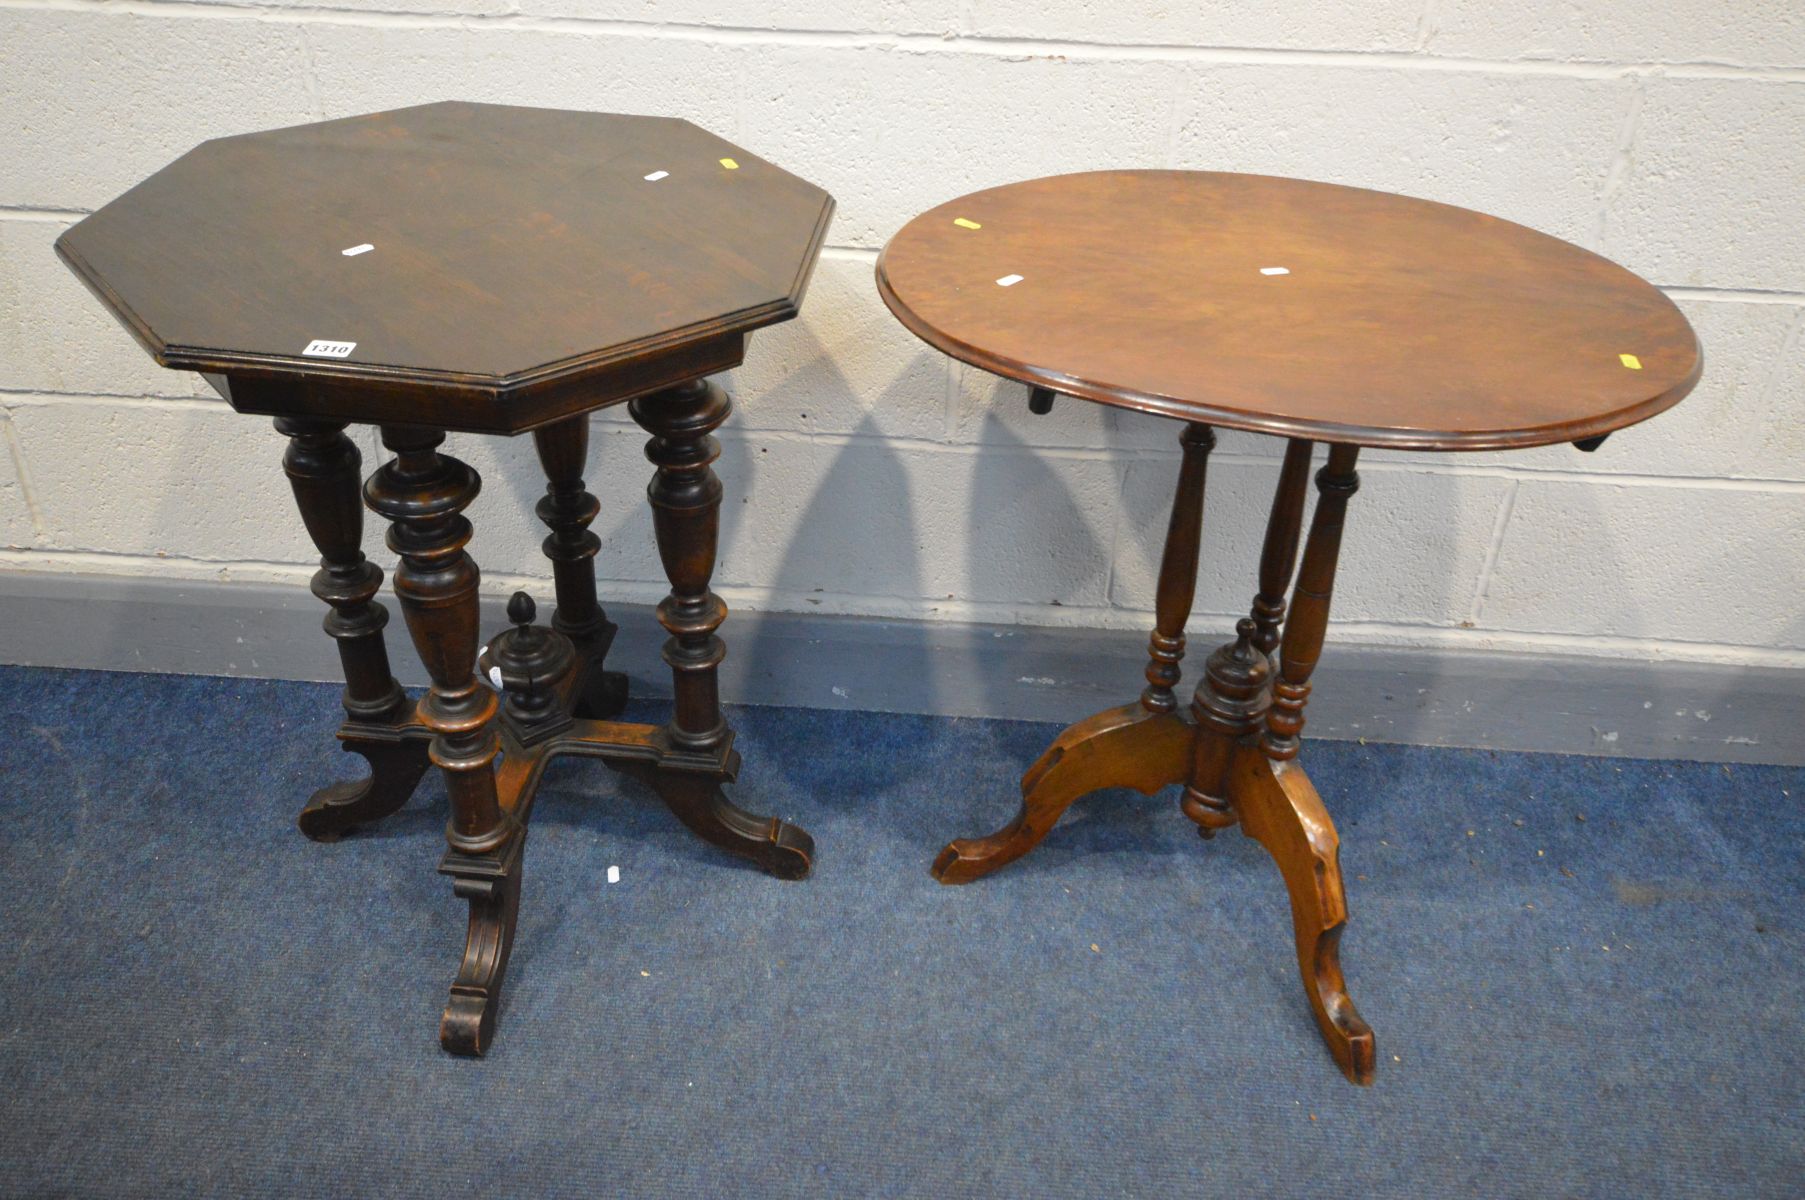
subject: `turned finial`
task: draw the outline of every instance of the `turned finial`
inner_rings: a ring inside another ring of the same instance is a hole
[[[1224,732],[1236,737],[1251,729],[1263,713],[1266,701],[1265,690],[1270,674],[1269,662],[1256,643],[1259,627],[1252,618],[1241,618],[1235,626],[1236,640],[1219,648],[1207,659],[1204,680],[1197,689],[1196,702],[1204,711],[1216,715]]]
[[[1245,617],[1238,620],[1235,627],[1236,639],[1233,650],[1234,657],[1239,661],[1248,662],[1253,661],[1253,639],[1257,631],[1257,624],[1252,618]]]
[[[575,668],[575,650],[567,635],[535,624],[536,604],[526,591],[516,591],[509,600],[506,613],[514,627],[497,636],[483,656],[481,664],[504,694],[503,711],[514,723],[516,737],[528,745],[570,725],[571,715],[560,698],[560,687]]]

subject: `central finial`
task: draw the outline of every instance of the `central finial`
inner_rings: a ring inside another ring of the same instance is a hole
[[[515,735],[527,745],[567,728],[572,718],[562,688],[575,667],[574,649],[567,635],[535,624],[536,604],[527,591],[516,591],[507,604],[507,617],[514,626],[495,637],[480,663],[503,694],[504,713],[513,721]]]
[[[1234,649],[1235,658],[1244,662],[1251,662],[1256,653],[1253,644],[1253,640],[1257,632],[1257,623],[1250,618],[1242,617],[1235,626],[1236,638]]]

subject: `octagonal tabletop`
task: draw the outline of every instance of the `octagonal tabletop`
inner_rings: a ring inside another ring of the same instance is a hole
[[[63,233],[57,250],[164,366],[205,371],[240,409],[512,431],[738,363],[747,331],[795,316],[834,206],[826,192],[683,120],[465,103],[437,104],[207,141]]]
[[[877,268],[879,292],[899,319],[923,340],[979,368],[1065,394],[1225,427],[1367,445],[1465,451],[1591,439],[1658,413],[1686,396],[1700,376],[1701,354],[1691,327],[1669,299],[1647,282],[1594,253],[1516,224],[1453,206],[1362,189],[1267,176],[1175,171],[1123,171],[1054,176],[978,192],[928,211],[906,225],[886,246]]]

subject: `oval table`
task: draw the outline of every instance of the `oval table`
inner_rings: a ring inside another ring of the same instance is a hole
[[[1458,207],[1349,187],[1265,176],[1171,171],[1111,171],[1050,177],[977,192],[921,214],[893,237],[877,264],[878,291],[897,318],[925,342],[960,360],[1031,386],[1030,407],[1045,413],[1058,393],[1180,420],[1182,456],[1159,577],[1145,688],[1138,702],[1099,713],[1064,730],[1023,777],[1020,813],[992,836],[952,841],[932,867],[941,883],[969,883],[1030,851],[1078,796],[1110,786],[1150,793],[1182,783],[1181,807],[1207,837],[1234,823],[1272,853],[1290,894],[1300,972],[1320,1029],[1344,1074],[1359,1084],[1374,1077],[1374,1036],[1348,996],[1337,954],[1347,912],[1334,825],[1297,760],[1311,676],[1323,647],[1346,507],[1359,486],[1355,462],[1361,446],[1445,451],[1503,449],[1572,441],[1582,450],[1679,402],[1699,380],[1702,353],[1687,320],[1657,288],[1600,256],[1531,229]],[[1207,461],[1218,426],[1288,438],[1264,535],[1256,596],[1233,641],[1210,655],[1186,711],[1176,694],[1198,564]],[[1297,554],[1314,444],[1328,444],[1301,566]]]

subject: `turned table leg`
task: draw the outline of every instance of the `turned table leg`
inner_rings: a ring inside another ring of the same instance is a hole
[[[589,447],[589,416],[585,412],[534,430],[533,440],[547,480],[547,495],[537,504],[536,513],[551,531],[543,543],[543,551],[552,564],[557,602],[551,626],[569,637],[588,664],[588,673],[574,713],[578,717],[604,719],[617,715],[625,705],[629,682],[623,673],[604,670],[604,661],[617,629],[598,604],[594,564],[601,540],[588,528],[599,512],[599,502],[586,489],[583,478]]]
[[[364,489],[368,505],[391,522],[387,544],[399,557],[394,586],[415,645],[432,682],[417,716],[431,732],[430,760],[442,770],[451,804],[447,853],[439,870],[453,877],[455,893],[470,904],[465,956],[441,1024],[441,1044],[455,1054],[481,1054],[492,1038],[517,912],[525,831],[499,803],[493,764],[499,749],[496,726],[497,698],[474,674],[478,643],[478,568],[465,550],[472,528],[461,512],[478,494],[481,480],[468,465],[438,452],[442,431],[385,425],[382,442],[396,457],[372,474]]]
[[[1280,663],[1263,743],[1268,756],[1276,760],[1295,759],[1304,722],[1303,712],[1310,689],[1310,680],[1324,644],[1347,504],[1360,487],[1355,465],[1359,447],[1340,444],[1331,448],[1327,463],[1317,476],[1319,496],[1280,649]]]
[[[1149,712],[1168,713],[1178,708],[1174,690],[1181,676],[1179,664],[1186,645],[1184,631],[1194,599],[1205,507],[1208,456],[1217,442],[1212,429],[1200,424],[1186,424],[1180,439],[1183,450],[1179,479],[1168,524],[1156,594],[1156,625],[1149,641],[1148,687],[1142,692],[1141,703]]]
[[[428,765],[423,745],[373,736],[369,726],[387,726],[404,713],[407,697],[391,672],[383,634],[389,612],[376,598],[383,572],[362,553],[363,506],[359,496],[360,454],[342,422],[278,417],[274,426],[290,440],[282,461],[307,531],[321,554],[321,566],[310,582],[313,593],[331,607],[323,625],[338,647],[345,684],[342,701],[348,720],[340,735],[344,748],[364,756],[372,772],[366,779],[328,785],[315,793],[298,817],[303,834],[317,841],[334,841],[349,829],[384,817],[405,804]]]
[[[718,669],[726,651],[716,632],[727,616],[726,605],[709,587],[716,559],[722,486],[712,467],[720,448],[712,433],[728,416],[732,405],[722,388],[705,380],[699,380],[638,397],[629,403],[632,416],[650,435],[645,452],[656,469],[648,488],[656,539],[672,592],[658,607],[659,621],[669,634],[662,653],[673,674],[673,715],[664,732],[676,754],[656,768],[627,768],[653,786],[679,819],[700,836],[782,878],[799,879],[808,873],[813,855],[813,841],[803,830],[772,817],[755,816],[729,803],[720,787],[737,769],[737,753],[731,750],[731,732],[719,704]]]
[[[1347,504],[1358,488],[1357,447],[1336,445],[1317,477],[1319,496],[1280,647],[1278,671],[1262,736],[1237,745],[1228,792],[1244,832],[1267,848],[1279,867],[1290,897],[1299,969],[1320,1029],[1343,1072],[1356,1083],[1371,1083],[1375,1070],[1374,1036],[1348,995],[1339,962],[1339,942],[1348,915],[1339,862],[1339,837],[1314,787],[1295,764],[1311,677],[1323,647]]]
[[[1216,736],[1199,736],[1194,763],[1180,809],[1198,825],[1205,839],[1237,820],[1227,797],[1228,771],[1237,741],[1261,729],[1270,701],[1271,657],[1277,646],[1296,559],[1314,442],[1292,439],[1288,444],[1269,513],[1259,566],[1259,582],[1250,617],[1237,624],[1237,641],[1219,648],[1208,660],[1193,696],[1192,713],[1201,730]]]
[[[1139,702],[1100,713],[1065,729],[1021,779],[1022,805],[1011,823],[988,837],[957,839],[943,849],[931,871],[942,884],[972,882],[1027,853],[1045,837],[1076,798],[1105,787],[1132,787],[1147,795],[1187,778],[1194,739],[1193,727],[1178,714],[1175,692],[1185,645],[1184,629],[1192,606],[1200,549],[1208,457],[1216,442],[1213,430],[1201,424],[1186,424],[1180,438],[1183,455],[1164,548],[1156,598],[1156,627],[1150,638],[1146,686]]]
[[[1259,587],[1252,606],[1251,618],[1255,624],[1254,646],[1269,657],[1279,645],[1281,627],[1286,611],[1286,597],[1294,572],[1314,442],[1304,439],[1291,439],[1288,443],[1271,507],[1259,567]]]

